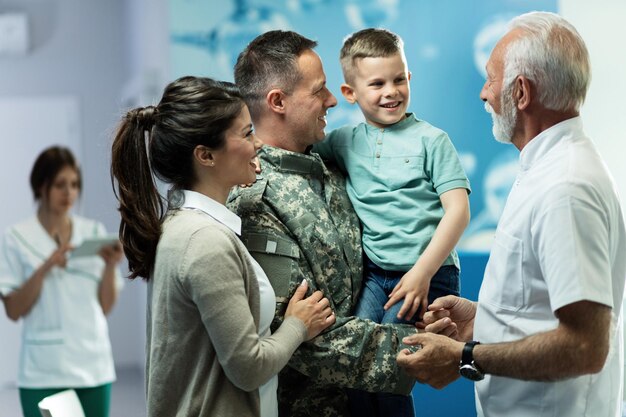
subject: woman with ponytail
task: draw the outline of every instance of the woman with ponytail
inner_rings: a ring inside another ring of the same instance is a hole
[[[274,316],[275,296],[267,277],[239,239],[241,220],[224,206],[232,186],[255,181],[256,151],[262,146],[254,135],[248,110],[237,88],[230,83],[195,77],[183,77],[167,85],[159,105],[130,110],[120,123],[112,148],[112,174],[121,213],[120,238],[129,262],[131,278],[142,277],[148,282],[147,343],[146,385],[148,416],[277,416],[276,377],[300,343],[317,335],[335,321],[327,299],[318,291],[305,298],[307,283],[303,282],[289,303],[283,323],[273,335],[269,329]],[[154,177],[170,185],[167,200],[160,195]]]
[[[80,195],[82,187],[81,171],[77,161],[70,149],[59,146],[52,146],[42,151],[36,159],[31,171],[30,182],[37,209],[34,216],[9,227],[4,234],[0,262],[0,295],[8,317],[15,321],[22,319],[22,342],[17,383],[24,417],[41,417],[38,404],[44,398],[67,389],[75,389],[87,417],[105,417],[109,416],[111,385],[116,378],[106,316],[113,307],[123,283],[118,265],[123,256],[121,244],[106,245],[95,256],[70,256],[71,251],[85,240],[106,236],[105,226],[97,221],[73,214],[72,210]]]

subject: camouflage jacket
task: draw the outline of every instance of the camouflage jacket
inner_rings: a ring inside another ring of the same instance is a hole
[[[242,218],[242,240],[251,253],[267,273],[277,296],[277,308],[273,329],[280,325],[290,296],[301,281],[307,279],[311,290],[321,290],[329,300],[337,318],[336,323],[317,337],[301,345],[279,377],[279,406],[281,416],[348,416],[347,403],[343,387],[353,388],[376,392],[410,393],[414,381],[397,367],[395,358],[401,347],[401,338],[416,331],[411,325],[381,325],[351,315],[361,286],[362,278],[362,258],[359,222],[348,198],[345,188],[345,180],[341,174],[327,168],[317,154],[300,154],[265,145],[259,152],[263,172],[252,187],[235,189],[229,197],[228,206]]]

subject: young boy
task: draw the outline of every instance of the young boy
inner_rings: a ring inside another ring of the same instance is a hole
[[[459,295],[459,260],[454,248],[469,221],[469,182],[463,170],[455,149],[446,133],[406,112],[409,105],[410,78],[401,38],[388,30],[370,28],[353,33],[344,42],[340,56],[345,82],[341,87],[342,94],[349,103],[358,103],[366,121],[354,127],[344,127],[333,131],[313,149],[324,159],[333,160],[347,175],[347,192],[362,223],[365,270],[364,283],[355,312],[356,316],[368,318],[379,323],[412,322],[422,317],[427,307],[435,298],[450,294]],[[412,397],[394,395],[351,392],[351,405],[354,415],[414,416]]]

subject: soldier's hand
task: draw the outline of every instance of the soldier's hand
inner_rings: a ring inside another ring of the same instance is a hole
[[[428,384],[437,389],[441,389],[450,383],[459,378],[458,367],[461,358],[461,354],[464,344],[453,340],[444,336],[430,333],[422,333],[408,336],[402,340],[403,343],[414,346],[418,345],[422,347],[416,351],[404,349],[398,353],[396,360],[398,365],[403,368],[410,375],[416,378],[419,382]]]

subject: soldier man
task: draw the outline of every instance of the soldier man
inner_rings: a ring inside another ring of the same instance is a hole
[[[279,408],[281,416],[350,416],[345,388],[410,395],[414,381],[398,368],[394,358],[401,349],[401,338],[416,332],[411,325],[381,325],[351,316],[362,281],[362,258],[359,222],[346,193],[344,179],[341,174],[326,166],[317,154],[308,152],[311,146],[324,138],[327,110],[338,103],[327,87],[321,59],[313,50],[317,43],[291,31],[270,31],[254,39],[240,55],[235,66],[235,80],[247,102],[257,136],[266,145],[259,152],[263,173],[252,187],[235,190],[229,198],[229,207],[242,218],[242,240],[268,275],[277,296],[276,326],[281,322],[288,299],[300,281],[306,278],[312,290],[322,290],[336,315],[336,323],[321,335],[301,345],[279,377]]]

